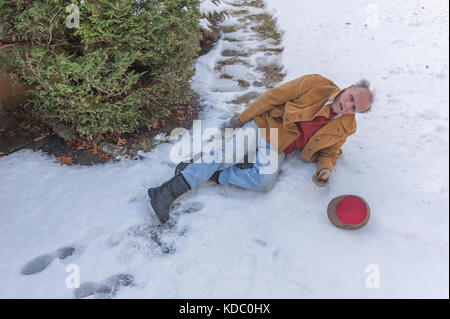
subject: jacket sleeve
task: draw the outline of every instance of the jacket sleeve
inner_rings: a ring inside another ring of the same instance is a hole
[[[276,88],[273,88],[269,90],[261,96],[243,111],[239,116],[240,122],[245,123],[257,116],[265,112],[270,110],[277,105],[280,105],[297,98],[311,88],[317,81],[318,75],[307,75],[288,82]]]
[[[320,172],[321,170],[325,169],[329,169],[330,171],[331,172],[336,164],[337,158],[342,154],[342,150],[341,149],[346,140],[346,138],[328,147],[323,149],[318,152],[318,158],[317,156],[318,162],[317,167],[316,174]]]

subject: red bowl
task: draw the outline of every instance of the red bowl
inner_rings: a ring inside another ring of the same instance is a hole
[[[354,196],[348,196],[341,200],[337,206],[336,212],[339,219],[346,224],[355,225],[359,224],[363,222],[367,216],[367,208],[365,202],[358,197]]]
[[[333,225],[342,228],[351,230],[360,228],[366,225],[369,219],[370,215],[370,209],[366,201],[362,197],[355,195],[343,195],[333,199],[329,204],[327,213],[329,218]]]

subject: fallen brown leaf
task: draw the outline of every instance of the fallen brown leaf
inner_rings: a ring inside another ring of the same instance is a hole
[[[93,155],[97,155],[98,153],[98,146],[95,146],[91,151]]]
[[[77,150],[84,149],[89,149],[90,147],[89,143],[87,143],[87,142],[83,140],[79,146],[78,145]]]
[[[101,153],[97,156],[100,156],[98,157],[104,161],[108,161],[108,160],[113,158],[113,156],[106,153]]]
[[[44,134],[42,134],[42,135],[38,137],[33,140],[35,142],[43,139],[49,135],[46,133]]]
[[[119,137],[117,143],[118,146],[120,146],[126,143],[127,142],[126,139],[123,139]]]
[[[159,123],[158,120],[151,120],[150,123],[153,128],[158,128]]]
[[[63,164],[69,165],[73,165],[73,161],[71,157],[69,156],[62,156],[58,157],[58,159],[61,163],[61,165],[65,165]]]

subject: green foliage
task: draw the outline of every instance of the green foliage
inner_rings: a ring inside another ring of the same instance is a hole
[[[4,47],[0,50],[0,62],[5,70],[17,73],[20,79],[32,84],[34,88],[30,91],[29,108],[44,119],[57,118],[71,125],[78,133],[91,137],[95,134],[109,132],[131,132],[157,118],[168,115],[172,106],[184,103],[191,97],[190,80],[195,72],[194,63],[199,50],[199,36],[198,21],[200,17],[198,0],[112,0],[74,1],[52,0],[0,0],[0,38]],[[66,6],[71,3],[78,5],[80,14],[80,28],[66,28]]]

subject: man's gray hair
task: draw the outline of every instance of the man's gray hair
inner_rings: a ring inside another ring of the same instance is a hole
[[[354,84],[354,87],[357,88],[364,88],[368,90],[370,94],[370,105],[368,109],[360,113],[365,113],[369,111],[371,108],[374,101],[375,96],[375,92],[372,92],[372,90],[370,90],[370,82],[366,79],[362,79],[360,80]]]

